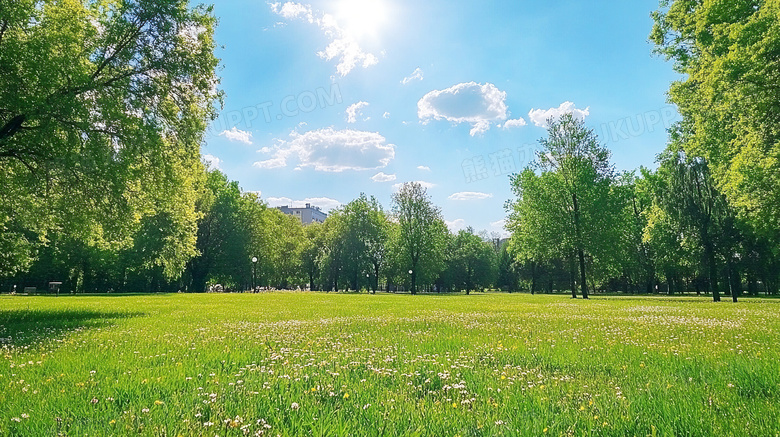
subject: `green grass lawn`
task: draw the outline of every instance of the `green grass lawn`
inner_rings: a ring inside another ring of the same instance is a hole
[[[146,435],[150,436],[369,435],[491,436],[496,435],[629,435],[776,436],[780,432],[780,300],[752,300],[714,304],[707,298],[597,298],[575,301],[565,297],[494,294],[458,296],[357,295],[279,293],[252,295],[178,295],[102,297],[0,297],[0,435],[67,436]]]

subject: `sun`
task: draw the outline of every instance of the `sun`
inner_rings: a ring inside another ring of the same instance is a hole
[[[372,37],[376,37],[388,18],[388,10],[387,6],[383,0],[341,0],[339,3],[336,19],[345,32],[356,38]]]

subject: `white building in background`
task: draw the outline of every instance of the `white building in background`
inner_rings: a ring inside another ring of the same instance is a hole
[[[288,206],[283,206],[276,208],[285,214],[295,216],[305,225],[313,223],[323,223],[327,217],[327,215],[320,208],[307,203],[304,208],[292,208]]]

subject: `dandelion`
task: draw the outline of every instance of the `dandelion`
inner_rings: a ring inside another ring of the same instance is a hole
[[[142,413],[149,413],[150,410],[148,408],[144,408],[140,411],[142,411]]]
[[[153,403],[158,406],[163,405],[164,405],[164,402],[160,400],[157,400]]]
[[[109,421],[109,425],[112,425],[116,424],[116,420],[112,419],[113,420]]]
[[[29,419],[29,415],[25,413],[22,413],[21,416],[22,419]]]
[[[297,402],[293,402],[290,408],[293,410],[299,410],[300,407],[298,403]]]
[[[91,401],[92,404],[96,404],[100,401],[96,398],[93,398]]]
[[[345,393],[343,397],[344,399],[348,399],[349,397],[349,393]]]
[[[546,427],[543,429],[543,433],[547,433],[548,432],[548,428]]]

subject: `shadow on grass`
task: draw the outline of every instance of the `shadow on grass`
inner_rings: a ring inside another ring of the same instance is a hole
[[[144,316],[144,313],[79,310],[0,310],[0,346],[25,347],[57,339],[71,332],[110,326],[117,320]]]

